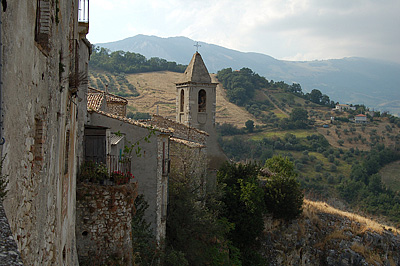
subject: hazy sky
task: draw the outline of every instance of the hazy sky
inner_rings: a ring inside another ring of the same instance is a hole
[[[87,38],[93,43],[110,42],[141,34],[165,37],[185,36],[197,41],[210,43],[245,52],[260,52],[279,59],[296,60],[306,60],[340,58],[352,56],[375,58],[400,62],[400,0],[241,0],[90,0],[90,32]]]

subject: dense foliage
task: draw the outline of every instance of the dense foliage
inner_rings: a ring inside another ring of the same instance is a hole
[[[258,250],[259,244],[258,238],[264,228],[263,217],[265,210],[263,196],[264,194],[258,179],[259,167],[253,164],[231,164],[227,163],[219,169],[217,176],[218,183],[222,190],[223,195],[221,200],[225,206],[223,216],[227,218],[229,222],[234,223],[234,228],[229,234],[229,238],[235,246],[239,248],[241,253],[241,257],[243,265],[258,265],[262,262],[256,251]]]
[[[283,151],[323,151],[329,147],[329,143],[324,136],[317,134],[313,134],[301,139],[290,133],[286,133],[283,137],[265,138],[258,140],[247,139],[241,136],[234,136],[230,139],[226,138],[218,138],[220,146],[228,157],[236,161],[250,159],[263,162],[267,159],[271,158],[274,152]]]
[[[145,220],[145,212],[149,206],[145,199],[144,200],[144,195],[140,194],[134,201],[136,213],[132,217],[132,246],[135,253],[134,259],[135,265],[138,264],[146,266],[147,265],[154,265],[155,262],[160,259],[161,255],[161,251],[154,238],[150,223]]]
[[[343,180],[343,182],[337,186],[340,196],[352,205],[359,207],[372,214],[385,216],[396,222],[400,223],[400,195],[389,188],[384,187],[378,172],[383,166],[389,163],[400,159],[400,155],[392,150],[381,147],[380,149],[374,149],[366,156],[362,162],[354,164],[351,169],[350,178]]]
[[[243,68],[238,71],[234,71],[230,68],[220,70],[217,74],[218,79],[223,85],[227,92],[228,100],[240,106],[253,102],[253,97],[256,89],[259,89],[268,87],[268,82],[265,78],[258,75],[248,68]]]
[[[157,71],[167,71],[178,72],[183,73],[186,68],[186,66],[155,57],[148,59],[144,56],[140,54],[136,53],[120,51],[116,51],[112,52],[110,50],[100,47],[94,46],[90,61],[90,67],[97,70],[101,70],[108,71],[112,73],[137,73]]]
[[[299,216],[302,212],[302,208],[304,195],[301,190],[299,182],[295,178],[297,175],[293,162],[286,158],[279,156],[274,156],[274,157],[266,161],[265,166],[268,170],[272,172],[271,176],[267,178],[264,188],[265,193],[264,197],[267,210],[276,218],[290,220]]]
[[[180,251],[184,256],[183,264],[192,265],[240,265],[237,249],[230,244],[226,237],[227,234],[233,227],[232,223],[228,222],[226,218],[222,217],[219,213],[221,209],[221,204],[214,195],[207,195],[207,198],[202,200],[197,191],[194,191],[189,179],[182,180],[170,182],[170,202],[168,208],[167,231],[167,254],[173,251]],[[165,265],[183,265],[182,262],[177,263],[176,258],[168,257]]]

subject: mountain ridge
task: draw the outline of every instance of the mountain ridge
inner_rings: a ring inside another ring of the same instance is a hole
[[[202,56],[210,73],[214,73],[224,68],[240,69],[246,66],[269,80],[284,81],[289,84],[296,83],[301,84],[303,91],[308,92],[314,89],[318,89],[325,94],[329,95],[332,100],[342,103],[364,104],[372,109],[389,112],[395,115],[400,116],[400,105],[396,104],[400,99],[400,92],[399,88],[400,80],[400,64],[382,60],[357,57],[348,57],[341,59],[337,59],[306,61],[293,61],[279,60],[264,54],[253,52],[242,52],[203,42],[199,42]],[[148,58],[157,57],[183,64],[187,64],[195,51],[195,41],[183,36],[163,38],[155,36],[138,35],[121,40],[108,43],[100,43],[95,45],[115,51],[120,50],[139,53]]]

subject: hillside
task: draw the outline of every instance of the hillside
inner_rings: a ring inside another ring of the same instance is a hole
[[[130,90],[126,88],[122,89],[126,93],[129,104],[128,110],[135,112],[135,111],[153,114],[157,114],[157,105],[158,107],[158,113],[161,115],[171,119],[175,119],[176,97],[176,91],[175,84],[180,78],[182,74],[180,73],[165,71],[153,72],[125,75],[130,84],[134,86],[139,95],[136,98],[129,95]],[[217,87],[216,123],[228,123],[233,124],[239,127],[243,127],[245,122],[250,119],[256,120],[253,116],[241,108],[227,101],[221,83]],[[97,87],[97,79],[101,83],[100,76],[106,79],[106,82],[110,83],[108,75],[115,78],[115,75],[104,72],[98,72],[91,70],[91,86]],[[213,76],[212,74],[213,82],[217,82],[214,74]],[[97,77],[93,77],[94,73]]]
[[[265,219],[265,225],[264,234],[262,238],[262,254],[271,265],[389,265],[394,266],[400,264],[400,240],[399,231],[393,228],[386,227],[371,220],[354,214],[341,211],[333,208],[325,203],[305,200],[303,215],[299,218],[287,224],[270,218]]]
[[[244,161],[253,160],[263,162],[275,154],[287,156],[294,162],[299,180],[309,198],[329,200],[339,199],[350,209],[358,209],[378,216],[387,217],[391,223],[400,226],[400,210],[396,206],[398,195],[394,194],[392,184],[397,182],[395,178],[383,178],[378,180],[374,175],[386,164],[400,158],[386,149],[382,150],[383,144],[387,147],[399,148],[400,128],[393,123],[397,121],[387,116],[375,117],[367,124],[361,126],[349,121],[349,117],[353,117],[359,111],[334,112],[331,107],[319,105],[288,91],[289,87],[283,83],[275,83],[266,88],[255,88],[251,103],[241,107],[228,101],[227,91],[220,83],[217,89],[217,105],[216,122],[220,125],[218,129],[221,134],[220,144],[229,158],[235,161]],[[164,71],[135,74],[114,74],[92,71],[89,81],[91,86],[104,86],[104,82],[115,85],[109,86],[109,90],[127,97],[129,102],[128,112],[156,113],[158,108],[159,115],[174,119],[176,101],[174,84],[182,74]],[[287,128],[292,112],[298,108],[304,109],[308,114],[308,122],[314,125],[300,129]],[[244,124],[249,120],[253,120],[255,125],[253,132],[248,132]],[[396,171],[395,165],[385,167],[387,173],[391,173]],[[335,121],[331,123],[330,117],[336,117]],[[377,181],[373,187],[368,183]],[[125,86],[118,85],[117,79]],[[228,128],[223,133],[222,128]],[[216,81],[214,74],[212,81]]]
[[[244,67],[249,67],[269,80],[284,81],[289,84],[300,83],[306,93],[316,88],[327,94],[334,100],[343,103],[364,104],[372,108],[383,111],[388,111],[393,114],[400,115],[400,92],[399,88],[400,80],[400,64],[363,58],[349,58],[304,62],[285,61],[275,59],[267,55],[256,53],[245,53],[206,43],[201,42],[200,50],[210,72],[215,73],[224,68],[240,69]],[[142,54],[148,58],[157,57],[183,64],[187,64],[188,59],[193,55],[195,41],[184,37],[161,38],[154,36],[138,35],[120,41],[96,44],[114,51],[118,50],[129,51]]]

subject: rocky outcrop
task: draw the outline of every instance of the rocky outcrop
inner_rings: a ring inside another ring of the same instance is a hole
[[[306,201],[304,207],[303,217],[288,223],[270,218],[265,219],[265,229],[262,241],[262,252],[264,257],[269,261],[270,265],[389,265],[391,266],[400,265],[400,238],[399,233],[395,228],[385,227],[372,221],[359,216],[339,211],[324,203],[318,203]]]

